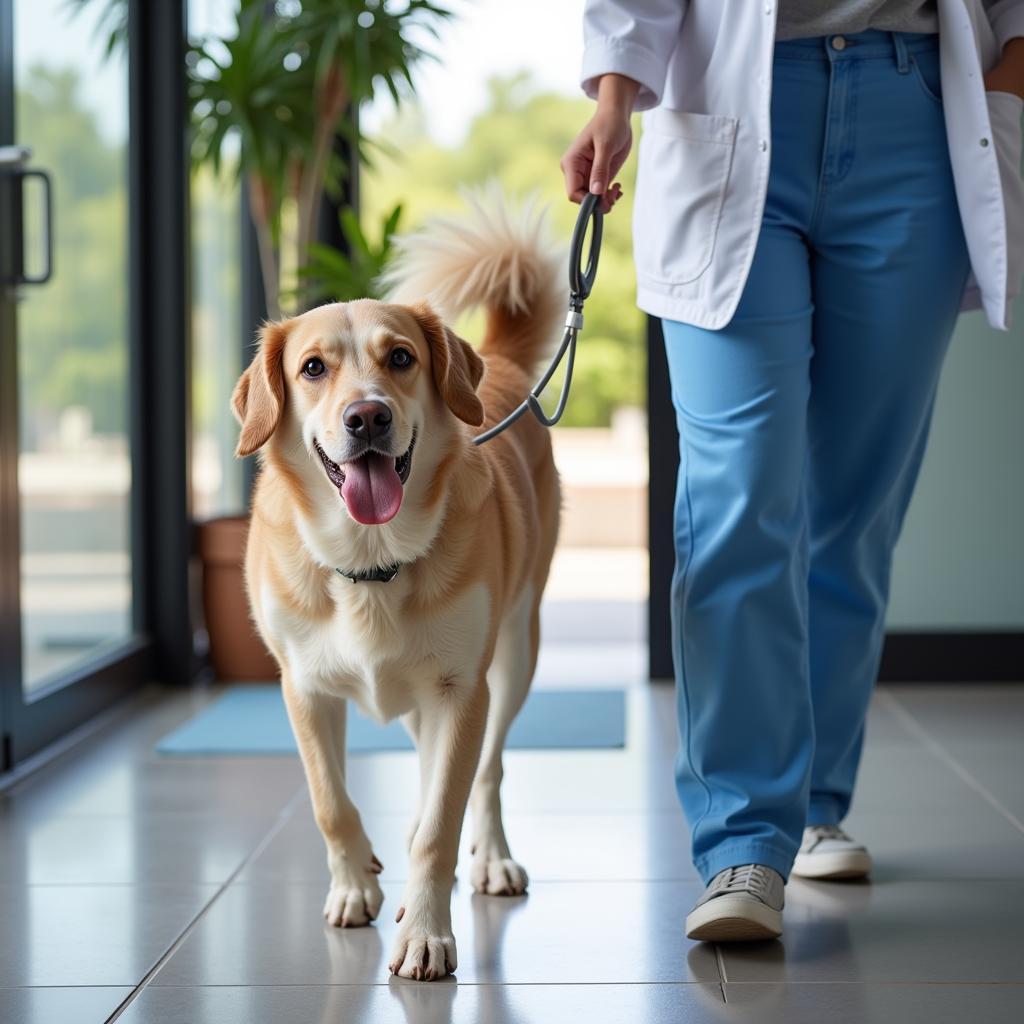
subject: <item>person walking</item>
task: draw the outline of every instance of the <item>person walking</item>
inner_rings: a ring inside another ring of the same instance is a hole
[[[840,828],[851,804],[869,702],[881,655],[892,555],[923,457],[940,370],[960,307],[983,306],[992,327],[1007,330],[1024,263],[1024,187],[1021,182],[1021,116],[1024,105],[1024,0],[586,0],[582,87],[598,106],[560,164],[571,200],[596,192],[609,212],[623,193],[615,178],[631,149],[630,113],[645,109],[634,206],[634,250],[640,308],[662,320],[681,455],[675,511],[676,564],[671,599],[680,745],[676,787],[691,830],[693,861],[707,888],[685,922],[689,938],[712,941],[761,939],[781,935],[785,882],[791,873],[819,879],[864,877],[872,868],[869,852]]]

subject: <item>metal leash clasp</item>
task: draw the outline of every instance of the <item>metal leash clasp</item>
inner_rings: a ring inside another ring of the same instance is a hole
[[[570,243],[569,268],[570,296],[563,338],[546,371],[522,403],[499,423],[473,439],[473,445],[480,445],[492,439],[509,427],[529,409],[540,423],[548,427],[555,425],[563,415],[570,390],[578,335],[583,326],[583,307],[585,299],[590,295],[596,277],[603,231],[603,214],[600,208],[601,196],[589,192],[582,202]],[[565,375],[556,408],[550,417],[546,414],[540,401],[541,394],[567,355]],[[584,244],[589,226],[590,242],[585,269],[583,262]]]

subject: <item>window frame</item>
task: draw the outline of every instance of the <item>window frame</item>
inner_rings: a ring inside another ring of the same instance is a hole
[[[17,345],[14,289],[6,286],[0,298],[0,773],[8,770],[152,680],[175,685],[191,681],[195,668],[189,611],[188,572],[191,543],[187,488],[188,418],[188,359],[187,136],[184,65],[186,32],[184,0],[128,0],[129,185],[129,382],[132,489],[130,499],[133,603],[133,636],[62,674],[26,699],[22,685],[18,463]],[[14,142],[14,0],[0,0],[0,145]],[[7,216],[18,214],[10,187],[0,194]],[[14,256],[5,251],[0,258],[9,267]]]

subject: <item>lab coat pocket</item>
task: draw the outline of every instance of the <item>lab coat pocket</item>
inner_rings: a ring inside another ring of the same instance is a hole
[[[1012,297],[1019,292],[1024,271],[1024,181],[1022,177],[1022,114],[1024,110],[1024,100],[1014,94],[1000,91],[989,91],[987,96],[991,129],[998,162],[1005,209],[1007,236],[1007,296]]]
[[[634,248],[638,277],[665,284],[682,284],[698,278],[711,263],[733,157],[738,120],[729,117],[683,112],[660,107],[646,115],[639,151],[639,161],[634,210]]]

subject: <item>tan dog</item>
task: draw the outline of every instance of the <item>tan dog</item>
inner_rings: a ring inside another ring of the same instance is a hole
[[[402,242],[402,253],[390,276],[397,300],[389,304],[368,300],[328,305],[263,329],[258,353],[237,384],[232,404],[242,426],[237,454],[262,453],[245,564],[250,603],[261,634],[280,666],[283,692],[308,780],[315,816],[327,846],[331,883],[323,914],[333,926],[365,926],[378,915],[383,897],[377,878],[381,868],[345,786],[345,700],[381,723],[400,715],[420,751],[421,804],[410,838],[410,876],[397,918],[401,924],[389,967],[404,978],[435,979],[456,969],[449,906],[462,824],[471,787],[474,831],[471,879],[476,891],[497,895],[525,892],[527,874],[511,857],[502,822],[499,794],[505,736],[528,691],[538,654],[540,602],[557,536],[560,495],[548,432],[529,416],[483,447],[472,447],[471,436],[500,419],[524,398],[563,309],[560,266],[541,241],[535,218],[512,225],[501,208],[490,212],[477,204],[475,220],[464,224],[443,222]],[[402,303],[408,295],[431,300],[449,316],[477,304],[488,312],[480,355],[451,331],[429,305]]]

